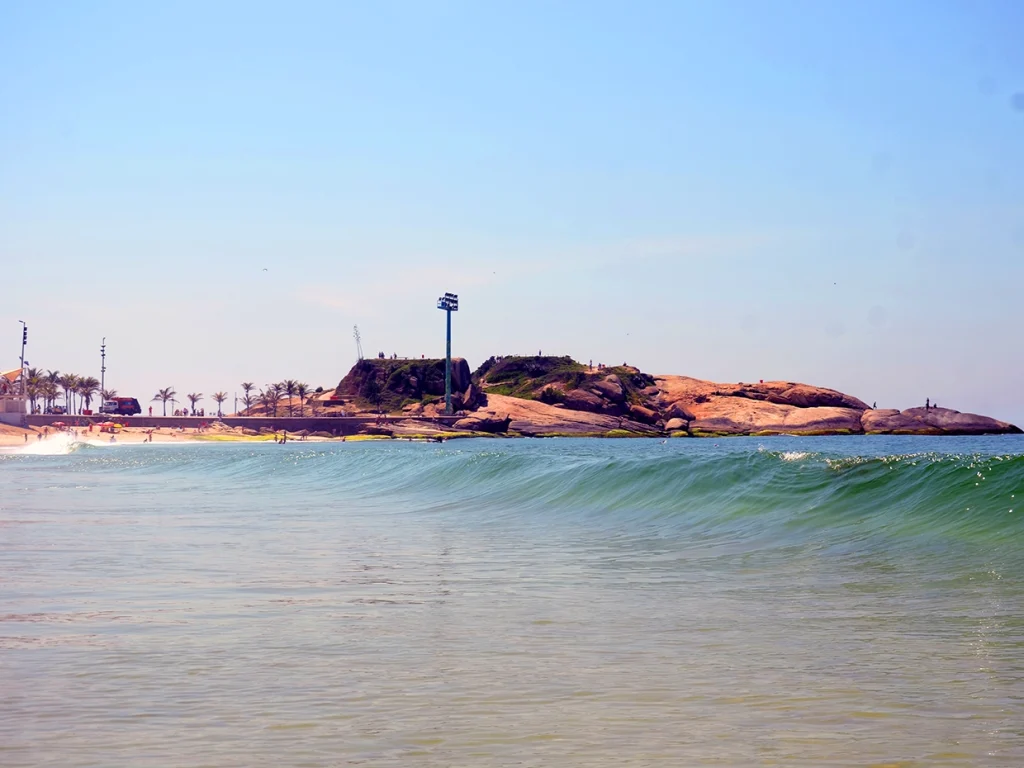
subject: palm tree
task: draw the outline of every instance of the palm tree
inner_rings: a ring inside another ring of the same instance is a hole
[[[38,376],[29,376],[26,382],[26,387],[25,392],[29,399],[31,407],[31,412],[35,413],[37,409],[37,401],[42,393],[43,383]]]
[[[306,383],[298,382],[295,386],[295,391],[300,400],[300,416],[304,415],[304,405],[306,397],[309,393],[309,387]]]
[[[276,384],[268,384],[265,390],[261,391],[260,396],[260,401],[263,406],[265,411],[264,415],[269,415],[269,412],[272,408],[273,416],[277,417],[277,409],[281,394],[280,385]]]
[[[94,377],[83,377],[79,379],[76,389],[77,393],[84,404],[85,409],[89,409],[91,404],[92,399],[97,393],[100,387],[100,382]]]
[[[163,404],[163,416],[166,417],[167,403],[168,401],[172,401],[177,394],[173,387],[168,387],[158,391],[152,400],[155,401],[161,401]]]
[[[252,390],[255,389],[255,385],[250,382],[244,382],[240,385],[243,390],[243,401],[247,413],[251,406],[253,401],[251,394]]]
[[[47,370],[43,377],[45,382],[44,387],[44,408],[51,409],[59,393],[58,391],[59,387],[58,380],[60,376],[59,370]]]
[[[44,378],[40,369],[29,367],[25,373],[26,379],[26,383],[25,392],[29,399],[31,406],[31,412],[35,413],[37,409],[37,400],[41,395]]]
[[[217,392],[212,396],[215,403],[216,401],[218,407],[217,412],[217,416],[220,417],[222,416],[221,407],[224,402],[227,398],[227,392]]]
[[[59,389],[57,384],[48,378],[44,378],[41,385],[41,392],[44,402],[44,409],[47,410],[51,409],[59,393]]]
[[[190,393],[185,397],[191,402],[191,406],[192,414],[195,415],[196,411],[196,403],[204,398],[202,393]]]
[[[118,396],[117,390],[111,390],[101,390],[101,397],[104,402],[112,400]]]
[[[64,374],[58,376],[56,383],[64,390],[65,407],[67,413],[73,412],[74,405],[71,393],[72,393],[77,385],[78,377],[73,374]]]
[[[288,408],[289,416],[293,416],[293,410],[292,399],[295,393],[297,382],[289,379],[282,382],[277,386],[287,395],[288,401]]]

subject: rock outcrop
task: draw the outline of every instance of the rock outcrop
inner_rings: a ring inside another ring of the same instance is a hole
[[[476,412],[473,416],[505,417],[509,418],[508,433],[526,436],[571,436],[652,435],[660,434],[659,430],[648,424],[641,423],[625,417],[612,416],[568,409],[560,405],[550,405],[538,401],[491,394],[488,398],[488,404]]]
[[[1021,433],[1013,424],[945,408],[873,409],[857,398],[832,389],[788,381],[724,384],[682,376],[651,376],[629,366],[593,369],[567,357],[492,357],[471,376],[466,360],[453,359],[453,406],[462,418],[454,422],[438,421],[432,427],[468,432],[530,436],[635,435],[664,434],[702,436],[791,434],[795,435],[882,434],[967,435]],[[400,411],[409,419],[435,419],[443,414],[444,360],[371,360],[360,361],[339,385],[331,399],[350,400],[358,409]]]
[[[342,401],[349,400],[362,410],[374,410],[378,408],[388,411],[397,411],[409,406],[427,405],[444,398],[445,390],[445,359],[385,359],[373,358],[358,361],[335,389],[333,397]],[[473,383],[468,363],[463,358],[452,358],[452,397],[454,410],[470,410],[479,406],[484,400],[480,391]]]
[[[896,410],[870,410],[864,413],[862,420],[862,428],[865,433],[882,434],[940,434],[973,435],[1009,433],[1020,433],[1020,430],[1011,424],[980,415],[965,413],[950,409],[933,407],[923,408],[918,407],[905,410],[901,412]]]
[[[901,411],[891,409],[875,410],[859,399],[831,389],[790,382],[760,382],[756,384],[722,384],[681,376],[657,376],[660,412],[667,418],[684,420],[690,433],[696,435],[785,434],[958,434],[962,435],[1020,433],[1015,425],[982,416],[937,408],[914,408]]]

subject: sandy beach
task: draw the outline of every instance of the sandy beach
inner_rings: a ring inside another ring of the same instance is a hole
[[[0,424],[0,447],[10,448],[40,443],[70,434],[80,441],[131,444],[145,443],[220,442],[242,441],[251,442],[270,442],[286,433],[288,441],[324,442],[342,439],[299,435],[279,431],[251,435],[241,428],[233,428],[220,423],[215,423],[202,430],[196,429],[122,427],[113,433],[100,431],[96,426],[91,431],[87,428],[79,427],[60,430],[53,428],[34,427],[24,428]]]

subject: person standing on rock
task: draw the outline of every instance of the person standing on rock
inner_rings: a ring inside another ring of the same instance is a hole
[[[929,410],[930,408],[930,398],[926,398],[926,410]]]

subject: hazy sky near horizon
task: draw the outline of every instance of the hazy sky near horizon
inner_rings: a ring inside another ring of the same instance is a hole
[[[107,385],[147,402],[159,386],[209,393],[290,378],[333,387],[355,360],[352,325],[359,324],[366,354],[443,355],[445,318],[433,305],[444,290],[460,294],[453,350],[476,366],[490,354],[545,353],[720,380],[789,379],[835,387],[883,407],[910,407],[926,400],[1024,423],[1024,46],[1024,5],[1017,2],[553,2],[45,3],[0,0],[0,334],[0,367],[17,367],[21,320],[28,322],[31,365],[99,376],[100,338],[107,339]]]

